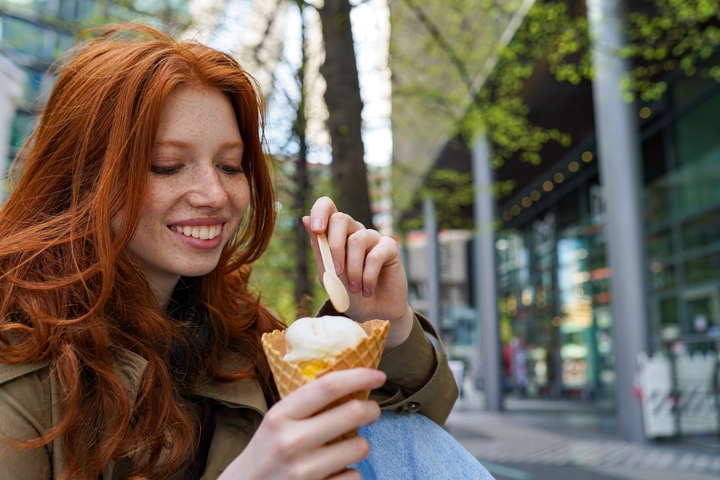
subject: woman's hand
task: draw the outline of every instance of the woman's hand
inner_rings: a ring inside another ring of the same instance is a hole
[[[380,409],[375,401],[352,400],[317,415],[324,407],[351,393],[379,388],[385,381],[385,374],[380,371],[363,368],[330,372],[301,387],[274,405],[267,413],[245,450],[231,463],[218,480],[258,479],[267,480],[279,479],[284,480],[321,480],[328,479],[339,480],[362,479],[356,470],[346,470],[347,466],[365,458],[369,452],[369,445],[366,439],[359,436],[329,445],[327,443],[338,436],[366,424],[376,421],[380,415]]]
[[[407,280],[397,244],[392,238],[383,236],[375,230],[368,229],[348,215],[337,211],[335,204],[327,197],[322,197],[316,201],[309,216],[303,218],[303,222],[310,235],[311,243],[321,284],[324,270],[316,236],[324,231],[327,235],[328,241],[335,265],[336,272],[348,291],[350,299],[350,307],[344,314],[358,322],[374,319],[390,320],[391,326],[385,348],[386,354],[404,342],[408,337],[412,328],[413,314],[407,302]]]

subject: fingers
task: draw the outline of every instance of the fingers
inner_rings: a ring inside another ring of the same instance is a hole
[[[365,264],[362,277],[362,291],[364,297],[370,297],[374,291],[376,286],[382,269],[395,263],[401,263],[398,247],[396,243],[392,238],[386,237],[380,237],[379,241],[368,253],[365,259]]]
[[[375,290],[384,268],[400,262],[399,250],[395,240],[385,237],[375,230],[366,228],[347,214],[340,212],[329,197],[321,197],[313,205],[310,216],[303,218],[303,222],[310,235],[313,252],[318,271],[318,277],[321,282],[324,271],[317,243],[317,234],[326,232],[336,275],[346,274],[347,278],[343,278],[351,295],[360,293],[366,298],[370,297]]]
[[[359,231],[366,231],[361,223],[355,221],[349,215],[342,213],[335,213],[330,217],[327,232],[328,241],[335,266],[336,272],[339,276],[344,271],[347,262],[346,257],[349,237]]]
[[[349,479],[360,479],[359,473],[355,470],[349,470],[342,467],[361,461],[369,454],[370,446],[365,438],[357,436],[319,449],[314,455],[310,456],[297,467],[298,478],[325,478],[340,479],[344,480]],[[337,468],[337,465],[342,465],[341,470]]]
[[[331,372],[301,387],[276,404],[268,413],[273,412],[273,415],[294,419],[304,419],[313,415],[335,401],[352,393],[367,390],[372,390],[378,388],[384,384],[386,376],[383,372],[377,370],[362,368]]]
[[[317,213],[318,204],[323,199],[319,199],[314,206],[310,216],[303,217],[302,221],[311,238],[311,244],[315,257],[316,263],[321,267],[319,252],[317,250],[317,234],[326,232],[330,249],[334,264],[336,274],[340,275],[345,270],[346,258],[346,244],[349,236],[359,231],[364,231],[365,227],[348,215],[337,211],[331,202],[332,208],[325,206],[327,211],[335,211],[331,215],[327,216]],[[318,229],[314,228],[312,224],[323,225],[323,227]],[[319,272],[319,276],[323,276],[324,268]]]
[[[374,267],[377,262],[378,255],[382,256],[382,252],[375,251],[375,248],[383,238],[376,230],[362,230],[354,233],[347,240],[347,272],[348,288],[351,293],[357,293],[361,291],[365,297],[369,296],[376,281],[376,278],[372,278],[368,285],[365,281],[366,271],[369,260]],[[375,277],[379,276],[380,268],[375,271]]]
[[[335,438],[361,426],[376,422],[380,416],[380,409],[376,401],[365,400],[351,400],[338,406],[316,415],[303,422],[303,428],[308,428],[308,434],[312,432],[325,432],[328,438],[320,439],[318,444],[313,446],[320,446]]]
[[[360,474],[357,470],[353,469],[347,469],[347,470],[327,478],[330,480],[363,480]]]
[[[309,222],[309,231],[316,234],[323,232],[327,229],[328,221],[331,216],[338,211],[337,208],[333,202],[329,197],[324,196],[316,200],[311,210]]]
[[[338,474],[328,478],[328,480],[362,480],[360,473],[356,470],[352,469],[348,469]]]

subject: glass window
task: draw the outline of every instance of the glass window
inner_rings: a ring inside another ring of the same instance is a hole
[[[76,0],[60,0],[59,13],[59,17],[66,19],[73,19],[77,18],[77,11]]]
[[[713,254],[690,260],[685,263],[685,281],[687,285],[693,285],[713,281],[720,279],[720,253],[715,253]]]
[[[645,214],[649,227],[665,221],[671,217],[671,208],[670,193],[671,183],[667,175],[654,181],[646,188],[644,197],[645,203]]]
[[[650,284],[655,292],[659,292],[671,289],[675,287],[675,267],[672,265],[666,265],[658,261],[650,263]]]
[[[31,132],[34,118],[32,115],[24,112],[17,112],[12,122],[11,141],[11,145],[16,148],[20,148]]]
[[[649,236],[647,240],[648,244],[648,252],[651,262],[660,259],[668,257],[673,254],[672,239],[670,230],[666,230]]]
[[[54,40],[55,32],[49,31],[41,27],[20,19],[8,17],[3,17],[3,27],[2,32],[4,42],[13,49],[24,54],[33,56],[42,60],[53,61],[55,45]]]
[[[706,101],[676,122],[675,128],[678,170],[672,174],[678,189],[678,200],[681,213],[690,213],[720,202],[720,137],[717,133],[718,113],[720,109],[720,93]]]
[[[28,69],[24,71],[27,75],[27,81],[23,99],[27,104],[31,103],[34,100],[40,95],[42,82],[45,74],[42,71]]]
[[[672,86],[672,96],[675,107],[679,107],[698,95],[698,93],[713,85],[716,82],[711,78],[704,78],[700,75],[692,75],[694,76],[684,77]],[[717,55],[716,58],[710,60],[710,62],[717,61]]]
[[[645,185],[666,174],[667,171],[666,164],[664,142],[662,130],[643,142],[642,147],[643,175]]]
[[[679,323],[678,304],[678,299],[675,297],[661,299],[659,303],[660,311],[660,321],[661,325],[670,325]]]
[[[686,223],[681,227],[683,246],[686,248],[691,248],[698,247],[714,243],[720,241],[720,211],[715,211]]]

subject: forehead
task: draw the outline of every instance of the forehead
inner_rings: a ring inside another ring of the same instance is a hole
[[[181,86],[171,92],[164,105],[156,137],[156,147],[164,144],[213,141],[228,142],[242,142],[236,117],[230,101],[225,94],[214,89],[191,86]]]

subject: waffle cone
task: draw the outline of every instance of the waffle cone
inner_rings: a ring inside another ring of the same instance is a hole
[[[377,369],[380,361],[389,329],[389,322],[385,320],[370,320],[359,324],[366,332],[367,338],[362,339],[355,347],[346,349],[339,354],[329,365],[316,373],[315,379],[329,372],[360,367]],[[286,353],[285,330],[277,330],[262,335],[261,342],[281,398],[283,398],[299,387],[314,380],[305,376],[298,365],[283,359]],[[328,405],[322,411],[328,410],[353,399],[366,400],[369,396],[370,390],[351,394]],[[357,435],[357,428],[333,440],[334,442]]]

